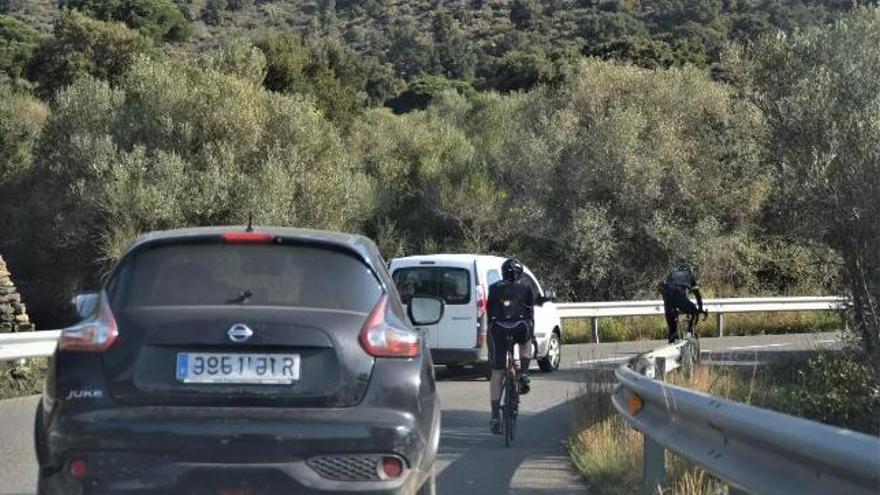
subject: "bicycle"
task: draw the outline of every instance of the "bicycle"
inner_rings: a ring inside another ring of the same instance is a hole
[[[516,420],[518,414],[519,398],[519,394],[513,350],[514,340],[512,335],[508,334],[506,337],[506,342],[507,346],[506,353],[505,371],[502,383],[502,431],[504,438],[506,447],[509,447],[515,438]]]
[[[685,334],[686,343],[681,350],[681,360],[682,370],[686,377],[690,378],[693,370],[694,364],[699,362],[701,353],[700,346],[700,342],[697,329],[698,324],[700,321],[699,317],[700,313],[686,315],[687,330]],[[708,317],[708,313],[703,311],[703,322]],[[680,318],[681,314],[680,312],[676,315],[676,319]]]

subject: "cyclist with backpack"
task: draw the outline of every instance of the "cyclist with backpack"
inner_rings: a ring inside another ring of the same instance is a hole
[[[492,416],[490,427],[493,434],[501,434],[500,411],[500,404],[507,348],[507,336],[511,335],[515,343],[514,354],[519,384],[520,394],[526,394],[530,390],[528,372],[531,359],[534,353],[534,296],[529,286],[522,282],[523,266],[517,259],[512,258],[505,261],[502,266],[502,279],[489,287],[487,305],[492,371],[490,382],[490,396]]]
[[[684,263],[679,266],[677,270],[669,273],[659,288],[663,298],[665,316],[668,328],[668,343],[673,343],[679,338],[678,327],[678,317],[681,312],[695,317],[700,314],[708,315],[708,311],[704,311],[702,297],[697,280],[689,264]],[[693,331],[694,317],[688,322],[687,336],[691,338]],[[688,297],[689,293],[693,293],[698,301],[696,306]]]

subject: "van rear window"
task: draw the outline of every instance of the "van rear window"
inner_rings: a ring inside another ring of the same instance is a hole
[[[430,296],[442,298],[447,304],[453,305],[466,304],[471,300],[471,283],[469,271],[462,268],[440,267],[412,267],[398,269],[393,273],[393,278],[404,304],[408,304],[409,300],[414,296]]]

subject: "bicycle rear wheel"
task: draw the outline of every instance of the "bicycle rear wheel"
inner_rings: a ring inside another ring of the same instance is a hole
[[[517,400],[516,381],[508,375],[505,381],[503,415],[503,429],[505,441],[505,446],[508,448],[515,438],[515,433],[517,409]]]

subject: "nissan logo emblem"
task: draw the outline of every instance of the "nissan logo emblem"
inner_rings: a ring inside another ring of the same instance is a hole
[[[248,326],[238,323],[229,328],[227,334],[230,340],[237,343],[244,342],[248,340],[253,336],[254,332]]]

